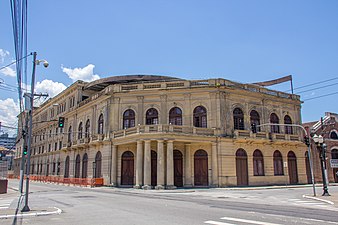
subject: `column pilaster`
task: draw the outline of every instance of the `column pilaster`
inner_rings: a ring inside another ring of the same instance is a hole
[[[163,140],[158,140],[157,143],[157,184],[156,189],[164,189],[164,183],[165,179],[164,174],[165,169],[164,154],[164,145]]]
[[[111,158],[112,162],[111,175],[111,185],[113,186],[117,186],[117,147],[116,145],[112,145],[112,154]]]
[[[174,186],[174,171],[173,150],[173,142],[174,141],[170,140],[168,141],[167,142],[167,171],[166,184],[166,188],[169,189],[173,189],[177,188]]]
[[[218,168],[217,151],[217,143],[212,143],[212,164],[211,162],[212,170],[212,186],[214,187],[218,187],[219,183],[218,178]]]
[[[191,144],[186,144],[185,147],[185,163],[184,167],[185,179],[184,187],[192,187],[192,176],[191,169],[192,171],[191,156]]]
[[[141,188],[146,189],[151,189],[151,150],[150,146],[151,142],[150,140],[146,140],[145,142],[144,157],[144,186]]]
[[[138,189],[142,187],[143,182],[143,141],[139,141],[141,140],[137,141],[137,153],[136,160],[136,180],[134,188],[136,188]]]

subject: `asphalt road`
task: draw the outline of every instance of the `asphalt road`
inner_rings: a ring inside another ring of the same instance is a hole
[[[54,207],[60,208],[63,213],[44,216],[29,216],[21,218],[1,219],[0,224],[43,224],[53,225],[70,224],[74,225],[111,224],[118,225],[122,224],[149,225],[157,224],[170,225],[183,224],[187,225],[204,224],[216,224],[220,225],[239,224],[263,224],[267,225],[288,224],[314,224],[319,225],[338,224],[338,208],[328,204],[303,198],[303,194],[311,194],[311,187],[301,188],[266,189],[249,190],[241,189],[187,189],[170,191],[142,190],[111,188],[88,188],[38,183],[32,182],[29,201],[29,205],[33,212]],[[17,180],[10,180],[9,187],[18,188]],[[338,187],[332,187],[338,192]]]

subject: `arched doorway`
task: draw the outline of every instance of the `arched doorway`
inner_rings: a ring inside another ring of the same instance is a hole
[[[81,158],[79,154],[76,156],[75,169],[75,178],[79,178],[80,176],[80,168]]]
[[[98,151],[95,158],[95,178],[101,178],[102,174],[101,175],[102,161],[102,155],[100,151]]]
[[[197,186],[208,186],[208,155],[206,151],[202,150],[199,150],[195,152],[194,157],[194,185]]]
[[[65,161],[65,165],[64,178],[69,178],[69,156],[67,156]],[[41,170],[41,165],[40,168]]]
[[[122,154],[121,165],[121,185],[133,185],[134,183],[134,155],[131,151],[127,151]]]
[[[183,187],[183,157],[182,153],[178,150],[174,150],[173,152],[174,156],[174,186],[179,187]]]
[[[157,184],[157,153],[155,151],[151,151],[151,186],[156,186]]]
[[[312,183],[311,173],[310,166],[310,162],[308,152],[305,152],[305,159],[306,171],[307,179],[307,183],[310,184]]]
[[[297,164],[297,159],[295,153],[292,151],[291,150],[288,154],[288,170],[290,182],[290,184],[296,184],[298,183],[298,179]]]
[[[238,149],[236,153],[236,167],[237,185],[240,186],[247,186],[248,184],[248,170],[247,155],[246,151],[242,149]]]
[[[88,156],[86,152],[83,157],[82,166],[82,178],[87,178],[88,162]]]

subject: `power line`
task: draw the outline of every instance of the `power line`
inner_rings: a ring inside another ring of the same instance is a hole
[[[333,83],[335,84],[331,84],[319,87],[311,89],[310,89],[303,91],[297,92],[296,94],[304,93],[307,92],[320,89],[332,86],[337,85],[338,83]]]
[[[338,94],[338,92],[334,92],[332,93],[331,93],[319,96],[311,98],[309,98],[302,101],[307,101],[319,98],[326,97],[332,95]]]
[[[26,58],[31,55],[33,54],[31,53],[23,57],[18,60],[14,61],[11,63],[7,65],[0,68],[0,70],[1,70],[14,64],[18,62],[18,61],[22,61],[21,60]]]
[[[294,90],[301,89],[307,87],[313,86],[319,84],[328,82],[334,80],[338,79],[338,77],[334,77],[336,78],[332,78],[327,80],[320,81],[306,85],[295,88],[294,89]],[[292,90],[286,90],[288,91],[284,91],[284,92],[288,92]]]

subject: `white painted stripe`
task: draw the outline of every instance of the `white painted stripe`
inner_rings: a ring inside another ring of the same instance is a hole
[[[281,225],[279,224],[271,223],[258,221],[250,220],[236,218],[228,217],[222,217],[221,219],[233,221],[247,223],[255,224],[264,225]]]
[[[0,209],[8,209],[10,207],[0,207]]]
[[[10,204],[1,204],[0,207],[6,206],[10,206]]]
[[[214,221],[205,221],[204,223],[208,224],[219,225],[236,225],[234,224],[226,223],[222,222]]]
[[[24,214],[8,215],[0,215],[0,219],[6,219],[14,217],[18,217],[18,218],[22,217],[31,216],[41,216],[45,215],[60,214],[62,213],[62,210],[58,208],[54,207],[52,207],[56,209],[56,211],[52,212],[44,212],[30,213]]]

